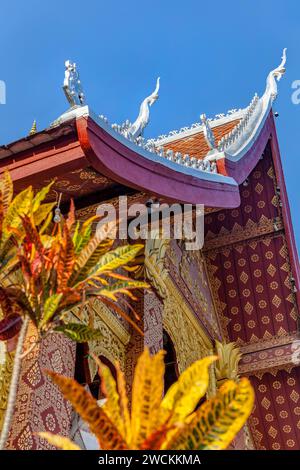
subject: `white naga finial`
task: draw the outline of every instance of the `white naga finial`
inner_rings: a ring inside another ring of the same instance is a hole
[[[287,48],[284,48],[283,51],[282,60],[279,66],[275,69],[270,72],[267,78],[266,85],[266,92],[264,93],[268,93],[273,101],[276,99],[278,93],[276,80],[279,81],[282,77],[284,74],[286,70],[285,66],[287,57],[286,54]]]
[[[143,131],[149,122],[150,114],[149,107],[153,105],[153,104],[159,97],[158,93],[160,84],[160,76],[157,79],[156,87],[154,91],[151,95],[144,99],[140,107],[140,111],[138,116],[135,122],[130,126],[126,132],[129,137],[129,135],[134,139],[135,139],[143,134]]]
[[[212,150],[216,148],[215,139],[212,131],[206,116],[205,114],[202,114],[200,117],[203,127],[203,133],[206,141],[210,149],[211,150]]]
[[[80,106],[84,105],[85,98],[78,72],[75,63],[72,63],[69,59],[65,63],[65,76],[63,85],[63,89],[67,99],[71,107]]]

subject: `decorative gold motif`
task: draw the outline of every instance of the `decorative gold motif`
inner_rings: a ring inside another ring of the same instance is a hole
[[[165,239],[160,236],[159,231],[155,232],[157,233],[152,232],[152,237],[146,241],[145,248],[145,275],[152,285],[157,291],[162,298],[165,298],[167,294],[166,287],[164,283],[168,273],[164,265],[164,259],[166,251],[169,245],[169,239]]]
[[[199,359],[208,355],[209,351],[198,332],[185,314],[184,309],[174,300],[172,295],[168,295],[164,303],[163,325],[173,342],[176,354],[179,372],[183,372],[190,364]]]
[[[290,373],[292,369],[296,367],[296,365],[292,363],[292,354],[288,353],[286,355],[275,358],[273,357],[269,359],[258,361],[254,363],[240,365],[239,372],[241,375],[254,376],[258,377],[260,379],[267,373],[272,375],[276,378],[277,373],[284,370]]]
[[[226,304],[220,300],[219,293],[219,289],[221,284],[219,279],[215,275],[215,273],[218,268],[211,261],[214,257],[213,251],[206,256],[206,268],[208,276],[210,287],[215,308],[218,317],[219,323],[221,330],[222,336],[224,340],[229,342],[229,338],[228,331],[227,327],[230,321],[230,320],[225,314],[226,308]],[[224,263],[224,267],[228,266],[229,269],[231,263],[228,261]]]
[[[99,203],[95,204],[93,204],[83,208],[76,211],[76,214],[77,218],[83,221],[96,214],[96,211],[99,205]],[[137,193],[130,195],[127,196],[127,201],[128,209],[132,204],[139,203],[144,203],[148,200],[150,196],[146,194],[141,192],[137,192]],[[110,199],[106,201],[102,201],[101,203],[108,202],[114,206],[117,209],[119,205],[119,197],[115,197]]]
[[[178,367],[180,373],[186,369],[190,364],[199,359],[212,353],[212,344],[209,338],[202,329],[195,315],[174,283],[164,265],[164,259],[169,240],[155,238],[146,242],[145,256],[146,274],[151,283],[159,293],[163,300],[163,326],[169,335],[174,345]],[[215,380],[212,373],[212,382],[211,387],[214,387]]]
[[[103,337],[99,340],[93,341],[89,343],[89,351],[98,357],[101,355],[105,357],[113,363],[117,361],[119,362],[122,369],[124,370],[125,366],[126,346],[130,339],[130,335],[127,331],[110,310],[100,301],[97,301],[93,306],[89,307],[95,311],[96,311],[94,327],[100,329],[103,335]],[[91,378],[93,379],[97,371],[97,367],[93,359],[89,358],[88,360]]]
[[[14,353],[10,353],[6,352],[5,355],[5,361],[2,363],[0,363],[0,431],[2,428],[2,426],[8,398],[10,383],[12,372],[14,360]]]
[[[216,375],[218,386],[222,385],[223,382],[228,379],[234,380],[238,380],[239,377],[238,372],[238,368],[239,362],[242,356],[240,352],[239,348],[237,348],[233,342],[225,344],[223,344],[216,340],[216,353],[219,359],[216,363]]]
[[[195,361],[212,353],[212,345],[210,340],[201,327],[193,312],[180,292],[178,288],[174,283],[164,265],[164,259],[169,243],[165,240],[155,238],[146,242],[145,255],[145,274],[157,291],[163,300],[163,326],[169,335],[173,343],[176,354],[178,369],[180,373]],[[212,396],[216,390],[216,382],[215,378],[214,367],[211,365],[210,374],[210,386],[207,395]]]
[[[254,441],[253,443],[253,438],[250,431],[249,426],[250,425],[246,424],[243,429],[245,442],[245,450],[255,450]]]
[[[203,293],[199,290],[198,285],[198,280],[193,278],[191,275],[190,270],[191,261],[189,252],[184,251],[180,264],[180,271],[181,277],[185,280],[188,285],[190,289],[194,294],[203,312],[207,314],[208,306],[208,302]],[[193,260],[197,260],[197,266],[199,274],[201,279],[201,284],[205,287],[207,287],[207,282],[205,274],[204,262],[202,257],[199,252],[193,252]],[[214,314],[211,312],[211,316]]]
[[[213,349],[211,340],[201,327],[198,320],[188,304],[170,277],[168,276],[165,283],[166,285],[168,294],[165,300],[165,308],[169,303],[173,311],[177,311],[181,312],[181,315],[184,315],[199,338],[202,344],[206,349],[207,351]],[[185,335],[184,331],[178,331],[178,335],[179,334],[186,336],[187,344],[189,341],[188,335]]]
[[[255,223],[249,219],[245,227],[241,227],[237,223],[231,232],[221,233],[213,236],[205,241],[204,252],[221,248],[230,245],[243,242],[251,239],[255,237],[259,237],[269,235],[274,233],[275,231],[277,235],[279,231],[283,229],[283,223],[282,218],[278,217],[274,219],[267,219],[266,217],[262,216],[259,222]]]
[[[100,339],[89,342],[89,352],[94,354],[98,357],[101,355],[105,357],[114,364],[117,360],[123,370],[125,367],[126,345],[130,342],[130,334],[122,324],[115,314],[105,305],[100,300],[96,299],[93,301],[86,305],[83,311],[78,308],[78,307],[72,310],[72,314],[77,318],[83,321],[89,322],[93,327],[101,330],[103,337]],[[90,357],[89,357],[88,361],[91,379],[93,380],[97,371],[97,367],[94,360]]]
[[[198,322],[195,317],[191,317],[191,313],[183,300],[171,280],[167,280],[167,286],[168,294],[164,302],[163,322],[163,326],[169,335],[174,345],[179,373],[181,373],[190,365],[197,360],[207,356],[213,354],[212,345],[209,339],[204,334],[200,327]],[[207,395],[210,396],[214,395],[216,390],[216,380],[213,364],[210,369],[210,383]]]
[[[115,334],[121,342],[125,345],[129,344],[130,338],[130,334],[127,330],[121,323],[118,319],[116,315],[104,304],[98,299],[95,299],[91,305],[91,309],[93,309],[100,318]]]
[[[117,360],[119,362],[122,369],[124,370],[125,366],[125,359],[126,349],[124,344],[119,340],[111,329],[101,320],[97,319],[95,323],[96,327],[101,329],[103,336],[104,337],[99,340],[94,341],[89,344],[89,348],[90,352],[94,354],[98,357],[102,355],[114,364]],[[89,358],[88,361],[91,379],[95,377],[97,371],[97,367],[93,359]]]
[[[29,132],[29,136],[35,135],[37,132],[37,124],[36,120],[34,120],[31,128]]]

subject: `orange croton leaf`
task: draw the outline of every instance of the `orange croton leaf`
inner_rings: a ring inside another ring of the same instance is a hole
[[[68,229],[67,225],[65,225],[63,231],[63,235],[60,252],[59,253],[57,263],[57,277],[58,287],[60,290],[66,288],[69,279],[73,271],[73,268],[75,264],[75,254],[73,242]]]
[[[173,428],[175,426],[168,426],[168,424],[165,424],[153,432],[150,436],[146,438],[144,442],[141,443],[140,448],[142,450],[160,450],[162,445],[165,441],[168,434]]]
[[[73,379],[60,375],[51,371],[47,371],[47,373],[59,388],[66,399],[70,401],[76,411],[89,426],[91,431],[98,439],[101,449],[106,450],[124,450],[128,449],[128,446],[115,426],[101,407],[99,407],[96,400],[80,385]]]

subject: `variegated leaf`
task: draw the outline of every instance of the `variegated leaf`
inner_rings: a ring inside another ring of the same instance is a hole
[[[30,298],[27,297],[26,293],[19,289],[15,287],[9,287],[4,289],[7,295],[11,298],[15,300],[15,302],[19,305],[22,310],[22,313],[27,314],[28,314],[35,325],[36,325],[36,320],[35,313],[33,309]]]
[[[75,253],[79,254],[90,240],[92,232],[92,223],[99,218],[96,214],[95,216],[94,216],[90,218],[81,225],[80,229],[77,234],[76,239],[76,244],[74,239]]]
[[[74,201],[75,200],[71,199],[69,212],[66,221],[66,225],[69,231],[70,231],[73,225],[76,221],[76,217]]]
[[[39,206],[37,210],[34,212],[33,217],[35,225],[38,226],[46,221],[47,220],[49,226],[49,219],[52,220],[52,211],[55,206],[56,202],[53,203],[46,203]],[[43,231],[45,231],[44,223],[43,226]]]
[[[21,217],[29,213],[32,203],[33,194],[32,187],[30,186],[17,195],[13,200],[9,206],[3,223],[3,238],[2,242],[10,237],[9,227],[16,228],[21,225]]]
[[[164,448],[174,450],[225,450],[246,422],[252,410],[254,402],[254,391],[248,379],[243,377],[239,383],[232,381],[227,381],[219,390],[216,396],[206,402],[196,411],[192,417],[187,419],[185,425],[179,429],[169,442],[164,442]]]
[[[39,323],[39,328],[42,328],[50,322],[55,314],[57,310],[59,304],[64,294],[60,293],[58,294],[54,294],[47,298],[44,305],[44,311],[43,316],[40,322]]]
[[[75,254],[73,242],[68,229],[65,224],[63,231],[63,235],[61,243],[61,247],[57,259],[56,269],[57,271],[57,281],[58,289],[62,290],[67,287],[70,278],[72,274],[75,263]]]
[[[160,450],[162,446],[165,441],[167,436],[173,428],[167,424],[163,424],[163,425],[154,430],[140,446],[141,451],[142,450]]]
[[[54,382],[60,389],[66,399],[70,401],[76,411],[89,426],[91,431],[98,439],[101,449],[106,450],[124,450],[128,449],[127,445],[115,426],[111,421],[102,408],[98,406],[97,402],[84,388],[71,378],[64,377],[53,372],[48,371],[48,373]]]
[[[120,399],[115,380],[109,368],[104,364],[95,356],[93,357],[98,366],[98,371],[101,378],[101,389],[103,393],[107,400],[103,406],[104,411],[111,420],[114,423],[122,437],[126,440],[124,425],[124,422],[122,418],[120,404]]]
[[[128,291],[135,289],[144,289],[149,288],[149,284],[146,283],[141,281],[124,281],[122,282],[117,282],[113,284],[107,286],[103,288],[98,290],[97,293],[98,295],[106,297],[116,301],[117,299],[116,295],[119,294],[124,294],[130,296],[130,292]]]
[[[21,221],[27,238],[27,242],[30,242],[36,250],[40,256],[41,259],[43,259],[44,253],[44,249],[40,236],[36,227],[32,221],[31,218],[26,215],[25,215],[21,217]]]
[[[81,450],[80,447],[70,440],[69,438],[57,435],[47,432],[37,432],[38,436],[46,440],[52,445],[62,450],[68,450],[66,451],[75,450]]]
[[[109,272],[117,269],[125,265],[136,257],[136,256],[145,246],[138,244],[132,245],[120,246],[101,257],[100,261],[89,271],[89,276],[97,275]]]
[[[114,241],[112,239],[108,239],[102,240],[95,235],[87,244],[83,250],[80,253],[76,261],[76,270],[73,277],[77,283],[85,279],[90,271],[98,262],[101,256],[107,252],[111,248]]]
[[[53,180],[46,186],[45,186],[34,196],[32,204],[32,212],[33,214],[40,208],[41,204],[44,200],[45,199],[54,183],[54,180]]]
[[[195,362],[182,373],[177,381],[170,387],[161,403],[160,410],[160,422],[162,423],[171,416],[170,423],[181,421],[193,411],[206,391],[209,383],[209,367],[217,358],[217,356],[210,356]]]
[[[68,324],[57,326],[54,330],[62,333],[74,341],[81,343],[95,340],[103,338],[103,334],[100,329],[91,329],[86,325],[79,323],[66,323]]]
[[[157,425],[158,412],[163,393],[164,382],[163,380],[165,367],[164,362],[164,352],[161,351],[151,357],[147,347],[137,361],[133,383],[132,392],[132,416],[131,420],[132,436],[131,445],[133,449],[138,449],[142,443],[151,435]]]
[[[102,296],[101,301],[103,303],[118,314],[126,321],[137,331],[139,335],[144,336],[144,332],[142,330],[131,318],[118,304],[111,300]]]
[[[0,286],[0,306],[3,313],[3,316],[7,316],[6,317],[15,313],[15,307],[16,303],[12,298],[7,292],[5,288]]]

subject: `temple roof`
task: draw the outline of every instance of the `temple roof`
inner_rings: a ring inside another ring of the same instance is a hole
[[[34,179],[38,185],[56,176],[61,189],[65,187],[73,187],[77,197],[95,193],[117,184],[173,201],[196,204],[201,203],[211,207],[236,207],[240,204],[239,184],[245,180],[261,156],[268,140],[275,131],[272,112],[272,104],[277,96],[277,83],[285,72],[286,53],[284,49],[281,64],[270,72],[267,78],[265,91],[260,98],[256,93],[249,105],[243,109],[230,111],[225,115],[221,114],[212,119],[207,119],[204,113],[200,117],[200,122],[154,139],[144,139],[143,132],[149,121],[150,109],[159,97],[159,78],[153,92],[142,101],[137,119],[132,123],[127,120],[122,125],[110,124],[106,117],[95,114],[85,102],[85,97],[76,65],[67,60],[63,88],[70,108],[52,123],[50,127],[40,132],[31,131],[30,135],[16,142],[0,147],[0,167],[10,169],[18,187],[23,187]],[[89,171],[92,175],[88,182],[98,181],[98,185],[89,184],[82,185],[81,171]],[[75,196],[65,191],[65,198]]]

